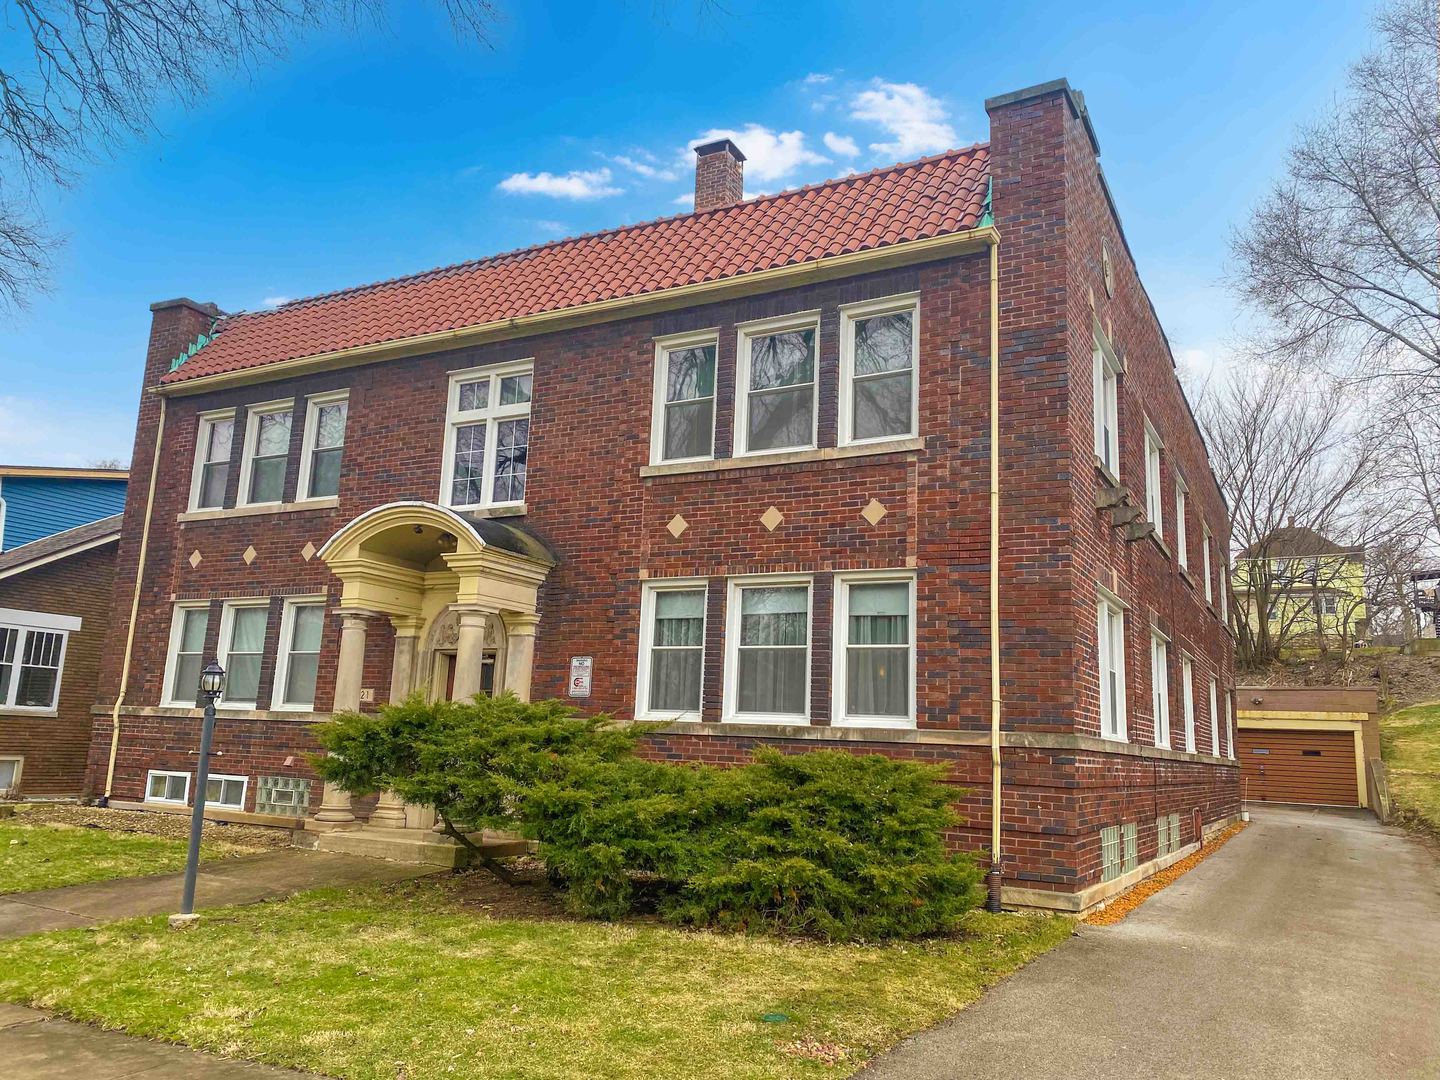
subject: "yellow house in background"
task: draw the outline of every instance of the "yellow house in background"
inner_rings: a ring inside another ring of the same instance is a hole
[[[1369,627],[1365,593],[1364,547],[1343,547],[1310,528],[1289,526],[1277,529],[1239,554],[1233,563],[1232,586],[1238,611],[1242,613],[1253,635],[1267,637],[1274,645],[1315,644],[1323,637],[1328,642],[1358,641],[1367,637]]]

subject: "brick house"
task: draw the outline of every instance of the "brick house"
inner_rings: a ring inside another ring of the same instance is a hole
[[[78,797],[85,788],[88,751],[101,654],[107,643],[116,554],[121,530],[121,516],[116,514],[34,540],[0,554],[0,792],[27,797]]]
[[[413,690],[457,697],[492,688],[665,722],[648,751],[669,760],[742,761],[757,744],[881,753],[948,764],[965,822],[956,844],[998,854],[1006,902],[1080,910],[1164,864],[1239,811],[1231,716],[1231,642],[1216,604],[1230,532],[1226,509],[1098,166],[1098,146],[1081,96],[1062,80],[989,101],[989,143],[785,193],[743,201],[741,151],[726,141],[697,148],[696,212],[233,316],[185,299],[154,304],[114,610],[140,612],[130,648],[117,616],[92,745],[92,784],[117,804],[184,807],[196,742],[195,673],[214,654],[231,674],[216,735],[219,814],[305,825],[323,846],[437,857],[425,813],[310,785],[308,723],[335,708],[369,708]]]

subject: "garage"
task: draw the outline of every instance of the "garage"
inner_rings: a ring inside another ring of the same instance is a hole
[[[1375,690],[1346,687],[1250,687],[1237,687],[1237,754],[1241,767],[1242,798],[1251,803],[1283,803],[1346,807],[1367,807],[1375,804],[1369,794],[1369,759],[1379,757],[1378,700]]]

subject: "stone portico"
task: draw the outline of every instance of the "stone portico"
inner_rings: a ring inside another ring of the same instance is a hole
[[[317,554],[342,585],[336,614],[341,624],[334,697],[335,712],[361,708],[367,632],[379,620],[388,620],[395,634],[388,700],[398,702],[419,691],[432,700],[465,700],[479,693],[514,692],[522,701],[530,698],[535,636],[539,621],[538,592],[556,561],[545,546],[527,531],[499,520],[470,516],[430,502],[395,502],[365,512],[334,533]],[[326,783],[318,811],[306,821],[307,843],[320,849],[379,856],[405,861],[455,865],[463,855],[455,841],[437,832],[433,810],[403,803],[390,792],[382,792],[367,822],[355,814],[351,794]]]

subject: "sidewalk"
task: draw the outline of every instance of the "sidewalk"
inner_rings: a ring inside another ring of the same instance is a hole
[[[142,1040],[57,1019],[26,1008],[0,1003],[0,1060],[5,1063],[4,1075],[11,1080],[114,1080],[137,1078],[144,1080],[304,1080],[307,1074],[209,1055],[160,1042]]]
[[[438,867],[409,865],[353,856],[296,849],[286,849],[202,864],[197,880],[196,909],[254,903],[320,887],[360,885],[404,880],[438,872]],[[175,913],[179,907],[183,874],[172,873],[146,877],[128,878],[0,896],[0,939],[21,937],[46,931],[84,927],[124,918]]]

